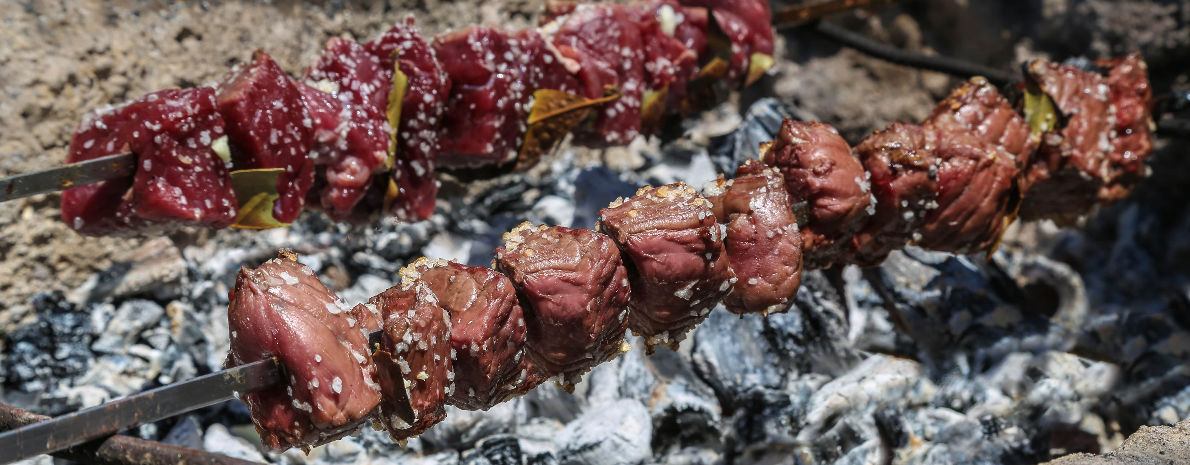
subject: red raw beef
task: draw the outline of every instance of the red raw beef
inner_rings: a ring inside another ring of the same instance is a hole
[[[644,68],[646,90],[653,91],[668,90],[666,108],[666,113],[674,113],[680,109],[680,104],[685,95],[687,83],[696,76],[699,70],[699,56],[697,51],[687,46],[683,40],[675,35],[678,28],[683,26],[675,25],[673,31],[667,31],[658,18],[661,9],[668,7],[675,16],[681,14],[676,11],[682,7],[659,1],[652,3],[636,6],[637,20],[640,26],[645,56]],[[705,48],[705,37],[702,46]],[[689,24],[684,25],[689,28]]]
[[[76,130],[70,146],[67,163],[79,162],[130,150],[138,156],[136,173],[133,177],[96,183],[67,190],[62,195],[62,219],[79,233],[89,235],[104,235],[145,233],[153,222],[164,228],[190,225],[217,229],[227,227],[237,216],[238,204],[225,163],[211,148],[211,143],[224,134],[224,121],[216,110],[215,91],[208,87],[155,92],[116,107],[109,107],[88,115]]]
[[[742,83],[748,72],[753,52],[772,56],[774,52],[774,45],[771,8],[767,0],[679,0],[683,5],[710,9],[722,30],[731,38],[733,55],[726,78],[733,83]]]

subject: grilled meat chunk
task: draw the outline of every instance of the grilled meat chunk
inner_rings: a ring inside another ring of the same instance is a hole
[[[971,253],[988,249],[995,244],[1008,224],[1009,207],[1015,193],[1014,183],[1018,173],[1011,155],[998,146],[984,141],[970,132],[936,129],[937,187],[935,201],[937,207],[927,210],[919,232],[921,237],[916,240],[917,245],[929,250],[957,253]],[[907,216],[922,214],[921,210],[915,208],[902,213]]]
[[[1112,150],[1108,159],[1108,179],[1098,194],[1100,202],[1113,202],[1124,198],[1146,174],[1145,160],[1153,152],[1153,136],[1150,127],[1152,123],[1149,104],[1152,98],[1152,91],[1147,74],[1147,65],[1137,52],[1126,56],[1096,63],[1108,69],[1106,79],[1110,89],[1109,100],[1115,111],[1111,136]]]
[[[938,104],[925,124],[953,131],[969,131],[984,141],[999,146],[1012,156],[1018,168],[1026,166],[1029,162],[1038,142],[1031,136],[1031,128],[994,86],[981,77],[974,77],[951,92],[948,97]]]

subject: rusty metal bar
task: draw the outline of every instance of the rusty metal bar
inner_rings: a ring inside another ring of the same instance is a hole
[[[191,464],[230,465],[259,465],[258,463],[207,452],[121,435],[116,435],[54,453],[53,456],[77,462],[104,465],[146,465]],[[28,411],[0,403],[0,432],[52,419],[51,417],[35,414]]]

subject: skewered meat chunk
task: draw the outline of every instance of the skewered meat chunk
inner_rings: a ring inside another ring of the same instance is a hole
[[[809,224],[801,227],[802,243],[806,267],[812,269],[825,267],[840,260],[855,234],[874,211],[873,200],[867,174],[858,159],[852,155],[850,148],[833,127],[816,122],[803,122],[786,119],[778,132],[778,136],[766,150],[762,149],[761,159],[766,164],[780,170],[792,202],[807,202]]]
[[[733,54],[728,70],[727,79],[738,86],[747,77],[754,52],[772,56],[774,48],[773,28],[770,23],[772,16],[771,8],[767,0],[678,0],[685,6],[703,7],[709,9],[722,29],[732,41],[731,50]]]
[[[432,48],[422,39],[411,15],[404,20],[365,45],[365,49],[380,60],[380,68],[392,78],[394,66],[398,66],[407,79],[408,86],[401,105],[401,116],[396,139],[396,162],[392,172],[392,177],[400,192],[388,209],[398,219],[412,221],[428,219],[433,213],[438,189],[435,166],[435,161],[440,149],[436,127],[443,117],[450,88],[450,81],[442,69]]]
[[[656,93],[664,92],[664,100],[660,100],[660,93],[654,104],[660,105],[659,111],[651,112],[647,106],[642,110],[646,116],[652,114],[674,113],[678,111],[688,83],[699,71],[698,54],[675,36],[676,27],[673,7],[662,3],[654,8],[654,5],[636,5],[633,11],[637,16],[636,20],[640,27],[644,53],[645,91]],[[658,18],[661,13],[655,10],[669,6],[670,16]]]
[[[655,345],[666,345],[675,350],[688,331],[704,319],[715,305],[730,293],[732,273],[723,245],[722,225],[717,224],[709,202],[690,187],[681,182],[656,188],[644,187],[629,199],[618,199],[599,212],[600,219],[597,229],[612,238],[619,248],[628,273],[633,298],[629,301],[629,327],[644,340],[649,353]]]
[[[1024,198],[1020,207],[1020,216],[1027,220],[1058,216],[1076,216],[1085,213],[1096,203],[1098,193],[1106,177],[1105,164],[1113,149],[1110,137],[1114,115],[1109,111],[1110,88],[1100,75],[1071,66],[1036,60],[1028,66],[1026,79],[1035,83],[1052,98],[1056,108],[1067,119],[1064,127],[1044,133],[1035,158],[1025,170],[1021,185],[1029,194]]]
[[[938,160],[934,151],[933,133],[920,126],[897,122],[883,130],[867,137],[853,150],[870,176],[871,189],[876,200],[874,213],[861,231],[855,235],[852,261],[863,266],[874,266],[880,263],[894,250],[900,249],[915,236],[926,216],[926,212],[937,205],[936,200]]]
[[[301,95],[292,81],[276,63],[263,51],[257,49],[250,64],[239,66],[219,84],[217,97],[218,109],[226,122],[228,140],[233,166],[236,170],[254,169],[285,168],[277,177],[276,189],[280,196],[273,205],[272,217],[282,223],[292,223],[302,210],[307,192],[313,184],[315,169],[307,155],[312,145],[313,123],[301,99]]]
[[[455,375],[452,366],[454,356],[450,341],[451,326],[448,314],[443,310],[434,294],[414,269],[407,267],[400,270],[401,282],[352,309],[352,313],[359,321],[364,332],[384,329],[379,346],[371,355],[375,364],[382,397],[378,417],[393,440],[401,440],[416,436],[445,418],[446,400],[454,389]],[[413,410],[415,423],[408,424],[396,415],[398,399],[407,397]]]
[[[1151,100],[1152,93],[1147,74],[1147,66],[1139,54],[1133,53],[1123,57],[1097,63],[1109,69],[1106,79],[1110,89],[1109,100],[1115,109],[1113,130],[1111,134],[1112,150],[1108,159],[1109,177],[1106,185],[1099,192],[1100,201],[1111,202],[1122,199],[1145,175],[1146,168],[1144,162],[1153,149],[1153,139],[1150,127],[1151,117],[1148,104]]]
[[[517,291],[526,316],[528,355],[543,377],[559,376],[563,386],[573,386],[581,375],[596,365],[620,354],[624,344],[629,296],[629,282],[619,252],[610,238],[590,230],[559,227],[534,226],[525,222],[504,235],[504,245],[496,249],[496,268],[511,279]]]
[[[973,77],[966,83],[951,91],[948,97],[937,105],[926,123],[943,129],[969,131],[986,142],[999,145],[1013,157],[1018,167],[1024,167],[1029,163],[1031,156],[1037,145],[1037,141],[1031,136],[1031,128],[994,86],[982,77]]]
[[[1015,178],[1019,173],[1011,156],[999,146],[984,141],[967,131],[950,131],[933,128],[927,125],[925,130],[935,130],[937,139],[935,152],[937,159],[937,176],[936,207],[927,211],[919,232],[921,237],[916,240],[917,245],[929,250],[957,253],[971,253],[987,249],[996,243],[1007,224],[1009,203],[1012,199]],[[919,209],[904,211],[905,216],[922,214]]]
[[[711,203],[713,211],[719,222],[726,225],[724,243],[728,259],[736,276],[728,281],[734,284],[733,290],[724,302],[728,310],[736,314],[755,313],[769,314],[785,312],[791,307],[800,284],[802,267],[802,238],[791,205],[790,195],[784,190],[785,182],[779,171],[749,159],[737,169],[737,178],[727,181],[722,177],[704,187],[704,194]]]
[[[445,166],[474,166],[515,161],[527,129],[528,105],[533,90],[528,88],[526,75],[531,56],[518,39],[501,30],[484,26],[475,26],[436,37],[433,47],[451,81],[447,111],[439,133],[442,150],[438,160]]]
[[[450,333],[451,349],[454,353],[455,388],[448,401],[451,405],[468,410],[486,410],[519,392],[530,376],[523,363],[526,329],[524,315],[517,301],[516,290],[507,277],[489,268],[471,267],[457,263],[423,258],[413,263],[422,280],[428,284],[452,320]]]
[[[581,65],[578,76],[583,86],[578,94],[591,99],[603,97],[605,88],[617,88],[621,94],[619,98],[603,105],[596,111],[593,126],[577,128],[574,133],[575,143],[596,148],[629,144],[640,133],[641,111],[644,88],[644,53],[640,30],[630,11],[625,6],[585,4],[563,7],[564,2],[551,2],[548,8],[565,8],[566,14],[558,16],[555,20],[556,32],[547,37],[562,55],[575,60]]]
[[[75,132],[69,148],[68,162],[75,163],[131,150],[138,157],[136,174],[132,177],[71,188],[62,194],[62,219],[78,233],[89,235],[105,235],[143,232],[156,222],[157,228],[189,225],[221,229],[231,224],[237,215],[238,205],[224,161],[212,150],[211,143],[224,134],[224,120],[216,111],[215,91],[207,86],[184,90],[168,90],[152,93],[119,106],[106,108],[86,116]]]
[[[273,357],[279,360],[288,379],[282,384],[243,396],[265,447],[278,452],[294,446],[306,449],[329,442],[353,432],[381,401],[373,364],[367,356],[367,341],[349,312],[350,308],[321,283],[310,268],[297,262],[295,254],[283,250],[278,258],[268,261],[256,269],[241,268],[235,286],[229,295],[229,326],[231,341],[228,366],[237,366]]]

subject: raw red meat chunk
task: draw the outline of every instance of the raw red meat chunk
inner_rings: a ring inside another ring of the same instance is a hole
[[[211,143],[224,134],[224,121],[216,110],[215,91],[207,86],[184,90],[167,90],[153,93],[116,107],[109,107],[87,115],[76,130],[70,146],[67,162],[72,163],[130,151],[138,155],[136,174],[132,177],[72,188],[62,194],[62,219],[80,234],[102,235],[143,233],[156,222],[156,229],[190,225],[218,229],[226,227],[237,217],[238,205],[226,165],[211,148]]]
[[[1151,119],[1149,107],[1152,96],[1152,91],[1147,74],[1147,67],[1139,54],[1133,53],[1126,56],[1097,63],[1101,66],[1109,68],[1106,79],[1110,89],[1109,100],[1115,108],[1114,126],[1111,135],[1112,150],[1107,162],[1110,173],[1106,184],[1099,192],[1100,202],[1113,202],[1126,196],[1133,186],[1145,177],[1145,160],[1153,149],[1153,137],[1150,129]]]
[[[476,166],[515,161],[528,126],[529,102],[534,90],[528,87],[528,66],[531,60],[530,49],[522,48],[521,40],[501,30],[484,26],[474,26],[437,37],[433,43],[434,50],[451,82],[451,86],[446,115],[439,133],[442,150],[437,160],[445,166]]]
[[[437,131],[438,124],[443,118],[450,87],[450,82],[429,45],[422,39],[411,15],[404,21],[365,45],[366,50],[380,60],[380,68],[391,78],[396,64],[407,78],[408,86],[401,107],[401,116],[396,138],[396,165],[393,169],[392,177],[399,189],[399,194],[392,202],[389,211],[400,220],[411,221],[428,219],[434,211],[438,187],[435,172],[435,161],[440,149]]]
[[[1066,126],[1044,133],[1035,158],[1024,170],[1022,186],[1027,193],[1020,206],[1020,216],[1027,220],[1065,216],[1076,216],[1087,212],[1098,201],[1098,192],[1105,183],[1104,166],[1114,149],[1110,135],[1114,125],[1109,120],[1115,116],[1109,110],[1110,88],[1101,75],[1072,66],[1036,60],[1028,66],[1026,79],[1035,83],[1052,98],[1057,110],[1064,116]]]
[[[758,53],[773,56],[774,45],[771,8],[768,0],[679,0],[683,5],[708,8],[720,26],[732,43],[732,59],[728,67],[727,79],[737,85],[741,84],[748,73],[753,53]]]
[[[870,185],[876,200],[874,213],[860,232],[855,235],[852,261],[864,266],[874,266],[880,263],[894,250],[900,249],[909,241],[914,238],[928,211],[936,207],[937,174],[939,162],[934,151],[933,132],[924,130],[922,126],[897,122],[864,139],[854,150],[867,172],[871,174]]]
[[[656,345],[667,345],[675,350],[688,331],[704,319],[710,312],[731,290],[732,272],[724,249],[722,226],[717,223],[708,201],[683,182],[654,188],[645,186],[629,199],[618,199],[599,212],[600,220],[597,229],[612,238],[619,248],[628,271],[632,297],[629,303],[629,325],[634,332],[644,338],[649,351]]]
[[[321,283],[310,268],[295,261],[298,256],[283,250],[279,257],[262,264],[257,270],[241,268],[234,288],[229,294],[228,320],[231,342],[228,365],[237,366],[273,357],[278,358],[288,378],[282,384],[245,395],[242,399],[247,405],[265,447],[272,451],[281,451],[296,446],[305,449],[333,441],[355,431],[380,401],[379,385],[373,380],[375,370],[367,351],[367,341],[349,307]]]
[[[620,354],[628,321],[629,282],[617,248],[610,238],[590,230],[559,227],[534,226],[525,222],[504,235],[504,245],[496,250],[496,268],[510,278],[518,292],[526,315],[528,356],[544,377],[558,376],[563,386],[574,386],[581,375],[595,366]]]
[[[785,182],[779,171],[749,159],[745,164],[738,168],[735,180],[725,180],[721,175],[717,181],[706,186],[704,192],[719,222],[726,224],[724,244],[731,267],[736,276],[730,280],[735,287],[725,301],[726,308],[736,314],[753,313],[769,314],[785,312],[792,306],[800,283],[802,268],[802,236],[791,208],[791,197],[783,188]]]
[[[612,4],[579,4],[566,16],[557,18],[558,23],[544,29],[553,33],[546,36],[563,56],[573,59],[581,66],[577,76],[582,86],[578,94],[591,99],[602,97],[607,86],[617,88],[621,93],[620,99],[604,104],[596,111],[592,127],[579,127],[574,133],[575,143],[596,148],[628,145],[640,132],[642,103],[644,88],[644,68],[645,54],[639,26],[634,19],[635,14],[623,6]]]
[[[815,122],[808,123],[787,119],[783,123],[776,140],[762,154],[763,163],[778,169],[783,174],[786,188],[794,202],[807,202],[809,221],[801,230],[807,269],[823,268],[840,260],[845,250],[850,247],[851,239],[874,211],[873,199],[867,174],[858,159],[852,155],[850,148],[833,127]]]
[[[466,410],[485,410],[520,392],[523,384],[531,378],[523,365],[526,330],[524,314],[518,303],[515,289],[507,277],[489,268],[471,267],[452,262],[422,258],[413,263],[423,281],[428,284],[452,320],[450,338],[454,359],[455,387],[448,403]]]
[[[418,435],[446,417],[445,409],[446,401],[454,388],[453,353],[450,343],[451,326],[448,315],[439,304],[434,294],[411,267],[401,269],[401,282],[353,309],[352,313],[360,322],[362,328],[367,332],[384,329],[379,347],[372,355],[376,367],[382,399],[378,416],[393,440],[401,440]],[[398,399],[407,397],[413,409],[414,424],[407,423],[396,415]]]
[[[296,86],[278,65],[264,51],[256,50],[251,64],[239,65],[218,86],[218,109],[227,124],[227,134],[234,170],[284,168],[278,175],[276,188],[280,196],[274,203],[272,215],[278,222],[291,223],[296,219],[304,205],[306,194],[314,182],[314,167],[308,156],[313,138],[313,122],[301,99],[301,95]]]
[[[1013,184],[1018,172],[1012,157],[999,146],[984,141],[966,130],[947,131],[926,125],[926,130],[937,130],[937,139],[935,152],[938,161],[937,176],[936,207],[927,211],[916,244],[926,249],[963,254],[986,250],[996,243],[1007,224],[1008,206],[1013,194]],[[902,213],[907,216],[921,214],[920,210],[913,209]]]
[[[1023,167],[1028,164],[1038,143],[1031,135],[1031,128],[994,86],[983,77],[973,77],[968,82],[953,90],[948,97],[938,104],[928,120],[928,124],[949,130],[965,130],[971,132],[984,141],[1001,147],[1014,158],[1017,167]]]
[[[668,21],[677,21],[674,6],[661,2],[639,5],[633,10],[640,28],[644,52],[645,90],[654,92],[665,91],[668,98],[663,103],[666,113],[674,113],[680,109],[680,104],[685,95],[687,83],[696,76],[699,70],[699,57],[697,52],[689,47],[680,39],[674,35],[678,25],[668,23]],[[665,18],[666,23],[659,22],[660,10],[669,7],[669,17]]]

